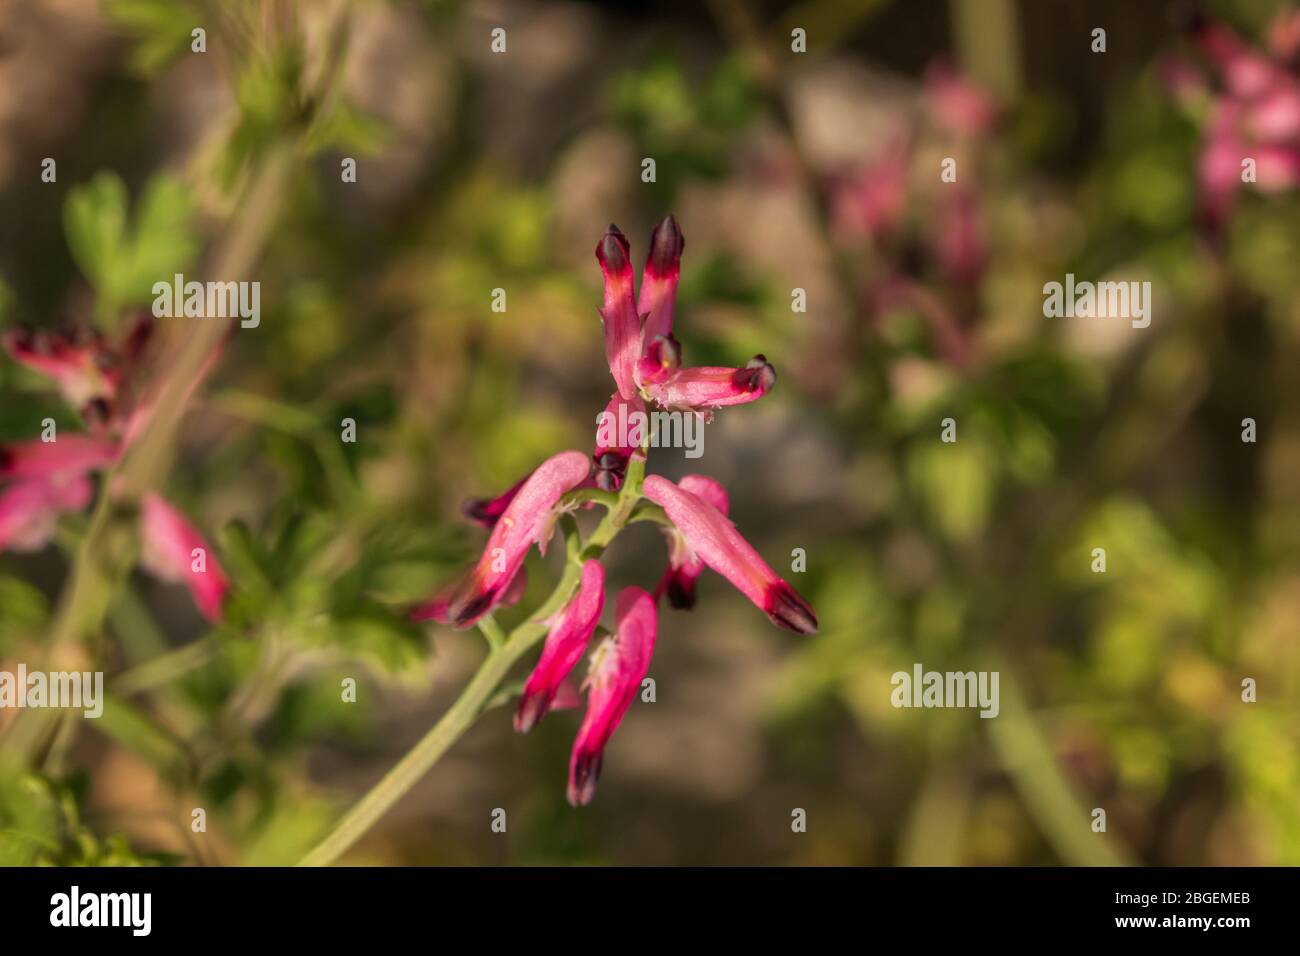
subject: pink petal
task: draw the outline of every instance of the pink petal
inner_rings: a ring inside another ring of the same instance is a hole
[[[41,548],[52,536],[58,516],[63,512],[81,510],[90,502],[93,492],[92,482],[84,476],[76,476],[69,480],[28,479],[17,482],[0,491],[0,550],[31,551]]]
[[[469,627],[500,603],[508,585],[516,576],[529,550],[534,543],[544,546],[553,528],[555,506],[563,495],[586,480],[591,470],[591,459],[583,452],[567,451],[554,456],[538,467],[523,484],[495,525],[480,560],[449,596],[446,611],[449,623],[458,628]]]
[[[567,795],[570,804],[577,806],[588,804],[594,796],[604,748],[626,713],[648,671],[653,652],[657,626],[657,613],[654,599],[641,588],[629,587],[620,592],[616,605],[616,632],[597,649],[585,685],[588,689],[587,711],[573,746]]]
[[[638,394],[626,401],[615,391],[598,419],[593,459],[595,463],[594,484],[603,490],[616,491],[621,488],[626,472],[627,463],[633,453],[638,451],[647,439],[648,421],[645,417],[645,404]]]
[[[143,546],[142,563],[151,573],[163,580],[185,583],[199,611],[211,622],[220,619],[222,606],[229,589],[229,581],[214,552],[204,537],[175,509],[156,493],[147,493],[141,501],[142,539]],[[201,569],[194,566],[202,556]]]
[[[677,527],[696,556],[706,565],[723,576],[781,627],[805,634],[816,633],[817,619],[811,607],[790,585],[777,576],[718,509],[700,497],[659,476],[648,476],[644,483],[645,496],[663,507],[668,517]]]
[[[671,335],[675,300],[680,271],[680,257],[684,249],[684,238],[674,218],[670,214],[654,227],[650,239],[650,247],[643,275],[637,306],[638,314],[646,317],[642,333],[642,352],[658,337]]]
[[[582,656],[597,625],[604,606],[604,569],[598,560],[588,560],[583,566],[578,590],[552,623],[539,660],[525,684],[514,722],[515,730],[522,733],[529,731],[550,709],[562,683]]]
[[[0,478],[47,478],[76,475],[110,465],[118,457],[119,447],[114,443],[79,434],[69,434],[50,442],[36,440],[0,447]]]
[[[604,277],[604,304],[600,312],[604,327],[607,361],[621,396],[629,400],[638,393],[634,379],[635,363],[639,357],[640,323],[634,300],[634,278],[630,258],[630,246],[623,234],[612,224],[595,249]]]
[[[744,368],[708,367],[683,368],[662,383],[649,386],[647,391],[658,404],[669,409],[695,410],[743,404],[757,400],[769,392],[776,382],[775,370],[763,355],[756,355]]]
[[[691,609],[696,601],[696,583],[705,566],[703,562],[691,549],[680,531],[674,527],[665,531],[669,544],[669,563],[655,591],[656,597],[666,594],[671,606],[680,609]],[[700,475],[686,475],[678,483],[678,487],[690,492],[714,507],[724,516],[728,513],[729,505],[728,495],[724,487],[714,479]]]
[[[987,93],[964,78],[946,63],[938,62],[929,67],[925,82],[925,90],[931,112],[936,122],[956,135],[975,137],[989,133],[996,121],[998,112],[996,105]]]

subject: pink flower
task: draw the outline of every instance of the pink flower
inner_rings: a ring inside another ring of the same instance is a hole
[[[0,446],[0,478],[47,478],[76,475],[107,466],[117,459],[119,448],[117,444],[79,434],[70,434],[52,441],[32,440],[7,446]]]
[[[93,493],[92,484],[84,475],[76,475],[70,478],[36,478],[19,481],[0,491],[0,550],[30,551],[41,548],[52,535],[57,517],[63,512],[80,510],[86,507]]]
[[[111,346],[96,332],[81,329],[69,334],[21,328],[7,331],[2,337],[5,349],[15,361],[54,380],[65,400],[96,426],[105,424],[114,416],[116,403],[127,375],[133,371],[149,341],[153,330],[152,318],[146,314],[136,322],[117,346]]]
[[[704,563],[692,549],[681,532],[675,526],[665,530],[669,545],[669,563],[655,593],[656,598],[666,593],[670,604],[675,608],[688,609],[694,606],[696,599],[695,586],[698,578],[704,570]],[[700,475],[686,475],[679,480],[678,487],[696,496],[713,507],[725,518],[729,509],[729,500],[725,488],[716,480]]]
[[[640,324],[634,297],[634,278],[630,258],[630,246],[626,238],[612,223],[596,247],[596,254],[604,275],[604,303],[600,313],[604,326],[606,357],[620,395],[625,399],[630,399],[637,394],[634,372],[640,349]]]
[[[998,116],[997,106],[986,92],[963,77],[947,63],[940,61],[929,66],[925,81],[925,92],[930,112],[936,122],[947,131],[959,136],[980,137],[992,131]]]
[[[777,576],[716,507],[698,496],[659,476],[648,476],[644,482],[644,492],[647,498],[660,505],[682,535],[694,555],[706,565],[723,576],[781,627],[804,634],[815,633],[819,624],[811,607],[790,585]]]
[[[1293,56],[1300,19],[1287,13],[1275,21],[1268,51],[1252,48],[1223,25],[1198,21],[1193,28],[1197,41],[1219,75],[1222,89],[1211,95],[1198,170],[1200,215],[1211,237],[1218,237],[1242,185],[1243,161],[1248,158],[1255,160],[1255,187],[1268,193],[1300,186],[1300,82]],[[1201,97],[1185,95],[1192,82],[1180,73],[1176,77],[1166,68],[1166,82],[1180,102],[1194,102]]]
[[[521,568],[527,553],[535,542],[544,552],[557,516],[555,507],[566,492],[582,484],[591,472],[591,459],[583,452],[567,451],[556,455],[540,465],[524,482],[494,525],[485,550],[475,567],[445,595],[445,607],[440,606],[442,598],[438,595],[412,613],[438,619],[444,613],[447,622],[462,629],[473,625],[502,601]]]
[[[675,220],[669,215],[653,229],[638,304],[633,297],[633,274],[630,263],[630,244],[616,226],[611,225],[595,250],[605,278],[604,305],[600,312],[604,323],[607,360],[618,389],[617,396],[625,402],[636,402],[642,395],[666,408],[681,410],[705,410],[750,402],[762,397],[775,383],[775,371],[761,354],[742,368],[713,367],[681,368],[681,347],[672,334],[675,300],[685,239]],[[597,473],[597,481],[609,481]]]
[[[142,541],[142,563],[151,573],[164,580],[185,583],[199,611],[211,622],[220,619],[223,602],[230,588],[228,579],[206,539],[175,509],[156,493],[147,493],[141,501]]]
[[[576,806],[588,805],[594,796],[605,746],[625,715],[648,671],[656,639],[657,613],[654,599],[644,589],[628,586],[620,592],[616,604],[616,630],[595,652],[584,688],[588,690],[587,710],[573,746],[567,795],[570,804]]]
[[[583,564],[578,591],[552,621],[539,661],[525,683],[514,722],[515,730],[525,734],[549,711],[564,681],[585,651],[598,623],[604,604],[604,569],[598,560],[589,560]]]
[[[901,225],[906,209],[909,169],[913,149],[910,133],[899,133],[890,137],[881,147],[873,160],[843,177],[833,192],[834,215],[842,228],[852,234],[863,234],[878,241],[893,234]]]
[[[776,376],[773,366],[760,353],[742,368],[712,367],[682,368],[662,382],[648,386],[647,391],[658,404],[669,409],[700,410],[748,403],[757,400],[769,392],[775,384]]]

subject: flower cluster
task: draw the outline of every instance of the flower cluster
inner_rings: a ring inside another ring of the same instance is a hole
[[[829,184],[831,215],[846,240],[865,242],[871,252],[867,303],[872,313],[882,314],[897,308],[914,310],[926,324],[936,353],[952,367],[965,367],[974,360],[973,323],[988,259],[988,230],[982,214],[976,169],[979,150],[989,142],[1000,120],[999,108],[991,96],[941,60],[928,67],[919,110],[901,115],[870,161],[833,175]],[[950,180],[936,180],[930,162],[934,151],[954,162]],[[919,208],[926,213],[909,221],[908,210]]]
[[[658,629],[658,599],[665,596],[674,608],[694,605],[696,580],[707,566],[723,576],[781,627],[805,634],[815,633],[818,623],[810,605],[769,567],[728,520],[728,496],[712,478],[692,474],[675,483],[654,474],[642,479],[647,447],[607,447],[598,442],[593,454],[567,450],[550,458],[499,497],[467,503],[466,516],[492,530],[481,557],[469,571],[410,612],[415,620],[433,620],[460,628],[472,626],[498,607],[517,601],[524,589],[524,559],[534,544],[544,552],[561,513],[577,504],[581,490],[620,491],[619,502],[643,498],[660,509],[668,542],[668,566],[653,593],[636,586],[622,588],[615,602],[613,631],[597,644],[581,688],[567,680],[596,634],[605,603],[605,573],[596,547],[581,552],[577,587],[547,623],[548,631],[539,661],[525,682],[514,723],[519,732],[529,731],[550,710],[577,704],[581,690],[587,693],[586,712],[571,753],[568,798],[573,805],[585,805],[593,798],[604,749],[648,672]],[[673,335],[674,310],[684,238],[671,215],[654,227],[639,290],[635,286],[628,240],[612,225],[595,248],[604,279],[603,323],[606,355],[616,388],[606,410],[644,410],[647,404],[708,415],[714,408],[752,402],[770,391],[776,381],[773,368],[761,354],[742,367],[682,367],[682,348]]]
[[[138,435],[156,406],[158,395],[146,373],[153,334],[152,318],[142,317],[119,342],[110,342],[97,332],[83,329],[66,334],[17,328],[3,334],[3,347],[16,362],[53,380],[62,396],[79,414],[87,429],[85,433],[59,434],[51,421],[40,437],[0,447],[0,550],[37,550],[50,540],[60,514],[84,510],[95,495],[91,475],[109,469]],[[230,583],[204,538],[168,503],[156,494],[146,494],[141,502],[142,565],[161,579],[186,583],[200,612],[211,621],[219,619]]]
[[[1219,235],[1243,182],[1253,181],[1260,190],[1275,192],[1300,186],[1300,11],[1284,11],[1275,19],[1264,48],[1253,48],[1225,25],[1196,17],[1190,31],[1211,69],[1211,77],[1181,58],[1168,58],[1161,66],[1166,86],[1185,109],[1203,119],[1204,129],[1198,173],[1201,225],[1212,238]],[[1253,160],[1253,180],[1243,178],[1245,160]]]

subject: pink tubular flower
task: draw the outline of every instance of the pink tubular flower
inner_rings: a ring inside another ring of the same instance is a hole
[[[756,356],[742,368],[712,367],[682,368],[661,383],[650,385],[647,390],[653,399],[660,405],[670,409],[698,410],[743,404],[757,400],[769,392],[775,384],[776,375],[773,367],[762,354]]]
[[[1300,17],[1290,11],[1276,19],[1267,49],[1252,47],[1225,26],[1197,19],[1192,32],[1219,79],[1218,90],[1191,97],[1179,95],[1191,85],[1187,78],[1171,83],[1166,69],[1166,84],[1180,102],[1196,104],[1198,99],[1210,100],[1205,123],[1198,172],[1200,218],[1210,237],[1219,238],[1239,190],[1243,188],[1243,161],[1250,157],[1255,165],[1254,187],[1267,193],[1300,186],[1300,73],[1294,60],[1296,37],[1300,35]]]
[[[539,661],[525,683],[514,722],[516,732],[526,733],[549,711],[564,681],[584,652],[597,625],[604,606],[604,569],[598,560],[589,560],[583,564],[578,591],[552,621]]]
[[[650,240],[650,247],[643,273],[637,307],[639,315],[645,317],[642,332],[642,354],[660,336],[668,337],[672,334],[674,306],[680,271],[680,258],[685,246],[684,238],[674,218],[670,214],[654,227]]]
[[[634,277],[630,257],[630,246],[627,239],[612,223],[596,247],[596,254],[604,275],[604,303],[600,313],[604,326],[606,357],[620,394],[625,399],[630,399],[638,393],[635,381],[635,365],[639,356],[640,324],[634,297]]]
[[[119,447],[114,443],[73,433],[49,442],[34,440],[0,447],[0,478],[47,478],[82,474],[88,471],[108,466],[118,457]]]
[[[623,718],[649,668],[656,638],[657,613],[654,599],[644,589],[628,586],[620,592],[616,604],[616,630],[595,652],[584,687],[588,690],[587,710],[573,746],[567,795],[569,803],[574,806],[586,805],[593,799],[599,775],[604,748]]]
[[[648,476],[643,483],[645,496],[661,506],[699,560],[723,576],[781,627],[803,634],[815,633],[819,624],[811,607],[790,585],[777,576],[718,509],[700,497],[659,476]]]
[[[151,573],[164,580],[185,583],[199,611],[211,622],[220,619],[223,602],[229,590],[229,581],[206,539],[175,509],[156,493],[148,493],[141,502],[142,536],[142,563]]]
[[[695,590],[697,580],[704,568],[704,563],[694,552],[680,531],[674,527],[665,530],[669,546],[669,563],[655,593],[656,598],[666,593],[670,605],[679,609],[691,609],[697,600]],[[700,475],[685,475],[678,481],[678,487],[693,494],[709,504],[725,517],[729,509],[729,500],[725,488],[716,480]]]
[[[0,491],[0,550],[29,551],[41,548],[52,535],[59,513],[80,510],[86,507],[92,495],[91,481],[82,474],[68,479],[28,479],[17,482]]]
[[[528,551],[535,542],[544,551],[556,518],[555,507],[565,493],[583,483],[591,472],[591,459],[583,452],[567,451],[556,455],[540,465],[525,481],[495,524],[481,559],[446,597],[445,613],[447,622],[460,629],[470,627],[502,601],[521,568]],[[429,617],[435,617],[437,598],[426,604]]]

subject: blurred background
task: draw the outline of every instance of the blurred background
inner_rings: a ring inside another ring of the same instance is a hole
[[[1286,3],[961,0],[326,2],[9,0],[0,14],[0,325],[123,331],[155,282],[240,243],[262,288],[260,328],[236,330],[185,420],[161,489],[210,539],[235,588],[223,623],[210,627],[180,588],[132,571],[116,580],[94,637],[112,700],[38,753],[14,746],[16,715],[0,711],[0,863],[291,864],[438,719],[484,655],[479,634],[405,623],[402,611],[476,556],[485,538],[458,511],[463,498],[498,493],[551,453],[585,447],[611,389],[600,331],[596,241],[612,220],[628,235],[639,267],[652,223],[672,212],[687,239],[675,330],[690,364],[739,365],[760,351],[777,367],[777,388],[757,404],[720,411],[695,462],[668,448],[651,454],[652,473],[705,472],[728,485],[736,525],[818,610],[819,635],[780,632],[717,575],[705,574],[693,612],[664,610],[653,664],[657,702],[635,704],[609,746],[596,802],[574,811],[563,794],[577,712],[555,713],[526,738],[511,732],[509,705],[492,709],[344,859],[380,864],[1300,864],[1300,378],[1300,244],[1295,155],[1300,146],[1300,35]],[[40,660],[90,517],[70,513],[43,549],[0,552],[0,665]],[[925,669],[1001,671],[1001,714],[892,708],[890,674]],[[1152,282],[1152,322],[1044,318],[1042,285],[1070,272],[1080,279]],[[31,438],[47,415],[73,431],[82,425],[40,376],[0,360],[0,442]],[[657,528],[635,524],[608,552],[610,586],[655,583],[666,554]],[[553,587],[557,559],[532,556],[529,595],[500,618],[514,624]],[[1240,157],[1259,155],[1258,183],[1239,183]],[[341,679],[358,680],[357,702],[340,700]],[[508,811],[507,833],[491,832],[493,808]],[[340,442],[342,419],[356,420],[357,442]],[[792,549],[806,549],[807,571],[790,572]]]

